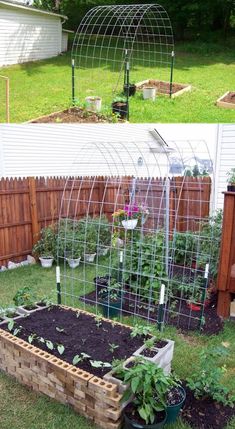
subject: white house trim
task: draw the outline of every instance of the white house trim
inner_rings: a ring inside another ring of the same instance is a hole
[[[0,0],[0,4],[2,4],[9,7],[14,8],[25,10],[28,10],[33,13],[37,13],[41,14],[54,16],[62,18],[63,20],[67,20],[68,18],[67,16],[52,12],[41,9],[36,8],[32,6],[29,6],[11,1],[5,0]]]

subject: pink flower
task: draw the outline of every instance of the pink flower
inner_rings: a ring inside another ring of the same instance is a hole
[[[131,216],[134,214],[140,213],[138,212],[140,211],[138,206],[134,204],[133,205],[129,204],[124,207],[124,210],[129,218]]]

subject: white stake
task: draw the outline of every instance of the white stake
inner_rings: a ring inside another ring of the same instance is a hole
[[[207,279],[209,274],[209,264],[207,263],[205,267],[205,269],[204,278]]]
[[[120,263],[123,263],[123,251],[120,251]]]
[[[58,266],[56,266],[56,283],[60,283],[60,267]]]
[[[163,284],[161,285],[160,298],[159,303],[160,305],[164,304],[165,290],[165,284]]]

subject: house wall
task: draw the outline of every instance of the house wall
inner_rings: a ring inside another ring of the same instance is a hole
[[[227,188],[227,173],[230,169],[235,167],[235,124],[221,124],[218,128],[217,154],[216,172],[215,185],[215,192],[214,204],[216,209],[222,209],[224,200],[223,193]]]
[[[62,47],[61,51],[64,52],[66,52],[68,48],[68,33],[63,31],[62,32]]]
[[[30,11],[6,6],[0,3],[0,66],[8,65],[49,58],[57,55],[61,52],[62,34],[62,25],[60,17],[48,15],[44,15]]]

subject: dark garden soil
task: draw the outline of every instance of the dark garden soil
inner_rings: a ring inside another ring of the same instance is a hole
[[[149,82],[148,83],[144,83],[137,88],[138,90],[142,90],[145,87],[155,87],[159,93],[164,94],[170,94],[170,84],[171,83],[162,81],[154,80],[149,80]],[[174,83],[173,83],[172,88],[172,93],[174,94],[179,91],[183,89],[189,85],[186,85]]]
[[[144,356],[149,358],[153,358],[158,352],[154,350],[150,349],[145,349],[141,352],[141,356]]]
[[[186,398],[184,406],[181,415],[183,419],[190,424],[192,428],[199,429],[222,429],[226,427],[230,419],[235,416],[235,409],[225,405],[218,403],[211,399],[196,399],[190,389],[184,386],[186,393]]]
[[[50,114],[37,119],[30,122],[34,123],[108,123],[113,121],[102,114],[99,114],[76,107],[72,107],[60,112]]]
[[[231,104],[235,104],[235,92],[230,92],[220,101],[231,103]]]
[[[30,335],[34,334],[52,342],[54,346],[54,350],[49,350],[46,345],[35,339],[31,344],[62,359],[71,364],[75,355],[80,355],[82,352],[88,354],[92,360],[105,362],[111,364],[114,359],[125,359],[131,356],[139,347],[143,345],[144,340],[139,337],[132,338],[130,335],[131,329],[103,321],[99,327],[94,317],[70,310],[66,310],[57,306],[53,306],[33,313],[30,316],[15,320],[14,328],[22,326],[21,332],[16,335],[27,342]],[[101,377],[112,368],[96,368],[92,367],[88,359],[77,364],[78,367],[95,375]],[[57,345],[63,345],[65,349],[62,355],[56,350]],[[0,328],[8,330],[7,324],[3,324]],[[112,352],[111,345],[118,346]]]
[[[188,306],[186,301],[182,299],[175,300],[176,304],[174,310],[174,312],[169,309],[169,306],[166,306],[165,315],[165,323],[171,325],[175,326],[185,332],[190,330],[194,331],[199,329],[199,324],[200,312],[191,310]],[[148,319],[151,321],[157,321],[158,309],[157,305],[153,305],[149,308],[148,304],[136,300],[136,295],[131,292],[125,291],[123,298],[122,315],[127,316],[131,314]],[[212,300],[211,304],[205,307],[204,314],[205,322],[200,331],[205,334],[212,335],[219,333],[223,327],[223,323],[216,313],[216,306]],[[81,296],[80,300],[90,305],[96,305],[96,291],[92,291],[84,296]]]

